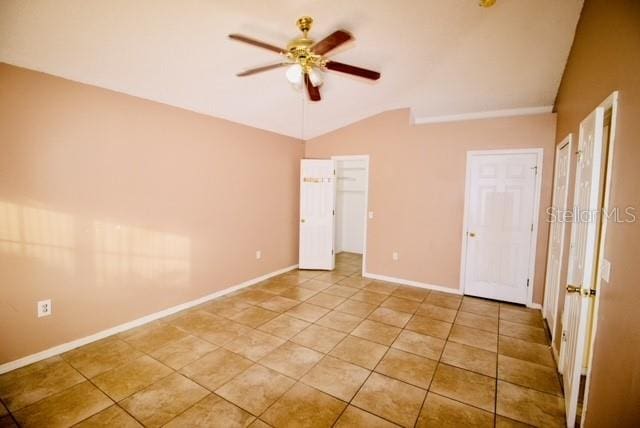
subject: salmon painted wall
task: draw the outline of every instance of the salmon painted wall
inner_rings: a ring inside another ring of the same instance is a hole
[[[545,210],[550,205],[556,121],[555,114],[477,120],[436,124],[411,125],[408,110],[398,110],[384,113],[306,142],[305,158],[325,158],[335,155],[370,154],[369,210],[374,212],[374,219],[369,220],[367,234],[367,272],[455,289],[459,288],[466,164],[466,152],[471,150],[534,148],[544,148],[543,172],[534,287],[534,303],[542,303],[548,233]],[[394,251],[399,252],[399,261],[393,261],[391,256]]]
[[[558,141],[572,131],[577,138],[579,123],[615,90],[619,90],[619,106],[613,156],[610,207],[621,209],[633,207],[638,220],[640,212],[640,2],[633,0],[587,0],[584,5],[556,102]],[[640,224],[637,220],[633,223],[608,221],[604,257],[611,262],[610,282],[602,282],[597,323],[597,334],[594,346],[592,373],[586,413],[586,427],[619,426],[637,426],[640,419],[640,254]]]
[[[0,63],[0,364],[188,301],[297,263],[298,175],[304,144],[294,139],[102,89]],[[52,298],[53,314],[45,318],[36,318],[36,301]],[[256,260],[255,250],[262,250],[262,260]]]

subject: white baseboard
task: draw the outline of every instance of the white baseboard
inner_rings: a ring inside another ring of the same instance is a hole
[[[0,365],[0,374],[49,358],[118,333],[140,326],[175,313],[198,305],[249,286],[253,285],[270,278],[284,273],[297,268],[297,264],[260,276],[204,296],[194,300],[171,307],[93,334],[88,336],[55,346],[40,352],[12,361]]]
[[[527,305],[528,308],[537,309],[541,310],[542,309],[542,305],[538,303],[532,303]]]
[[[420,288],[438,291],[452,294],[461,295],[461,291],[457,289],[436,285],[398,278],[366,272],[364,272],[363,277],[401,284]]]

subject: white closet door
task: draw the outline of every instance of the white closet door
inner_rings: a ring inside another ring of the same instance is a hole
[[[581,122],[579,136],[578,159],[575,182],[574,197],[574,213],[578,216],[572,223],[571,241],[564,312],[563,340],[561,349],[567,425],[573,427],[575,423],[580,385],[580,379],[584,365],[592,299],[591,292],[595,286],[596,266],[600,219],[599,211],[602,205],[602,194],[606,148],[603,139],[603,129],[604,109],[599,107]]]
[[[518,303],[526,303],[530,276],[529,271],[535,201],[536,176],[538,156],[534,153],[498,153],[496,154],[472,154],[469,159],[467,217],[467,243],[464,293],[470,295]]]
[[[311,160],[303,159],[301,163],[300,198],[300,231],[299,254],[299,269],[313,269],[332,270],[335,266],[334,241],[334,233],[335,193],[336,185],[334,164],[333,160]]]
[[[560,278],[565,240],[566,219],[564,215],[567,209],[567,202],[570,173],[570,165],[572,145],[571,134],[558,146],[556,153],[556,162],[554,174],[554,186],[552,207],[553,211],[548,253],[546,282],[545,283],[545,295],[543,309],[543,314],[546,319],[553,338],[555,334],[558,314],[558,303],[559,293],[564,290],[560,283]]]

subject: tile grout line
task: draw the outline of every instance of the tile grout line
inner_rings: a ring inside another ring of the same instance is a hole
[[[144,356],[147,356],[157,362],[171,370],[171,373],[158,379],[150,384],[137,391],[130,394],[118,401],[116,401],[108,394],[98,386],[88,377],[78,370],[71,362],[64,358],[63,354],[59,354],[60,361],[67,365],[75,372],[85,380],[62,389],[52,394],[50,394],[44,397],[18,409],[16,411],[22,410],[37,404],[53,396],[69,390],[70,389],[86,381],[108,398],[113,403],[106,408],[116,405],[144,426],[145,425],[126,410],[119,403],[158,382],[170,376],[175,373],[182,374],[158,360],[147,352],[139,349],[132,345],[123,337],[121,337],[119,333],[103,339],[112,340],[121,340],[134,348],[143,355],[137,358],[128,361],[123,364],[112,368],[96,375],[97,376],[110,372],[126,365]],[[19,426],[14,414],[15,412],[10,410],[6,405],[5,407],[9,415],[12,419]],[[188,312],[192,310],[197,310],[206,304],[199,305],[192,308],[188,308],[183,311],[177,312]],[[229,294],[228,296],[221,296],[223,301],[225,297],[231,297],[242,293],[245,289],[241,289],[239,293],[234,292]],[[78,422],[79,423],[94,416],[107,408],[92,414]],[[179,327],[175,326],[174,327],[191,335],[191,333]],[[259,284],[256,284],[246,288],[248,290],[252,289]],[[175,314],[170,315],[170,316],[158,319],[157,321],[168,318]],[[94,344],[90,343],[83,346],[89,346]],[[48,370],[44,368],[38,371]],[[93,343],[99,343],[99,340]],[[220,347],[214,343],[213,345]],[[76,348],[81,349],[82,347]],[[211,301],[218,300],[215,299]],[[161,345],[158,349],[162,347]],[[203,385],[198,385],[203,387]]]
[[[372,371],[371,369],[369,376],[367,378],[360,387],[356,393],[349,402],[347,406],[346,405],[345,410],[348,406],[349,405],[354,405],[350,403],[364,385],[371,375],[375,370],[375,367]],[[382,303],[392,296],[392,294],[388,294],[386,299],[377,304],[376,309],[380,307],[381,307]],[[395,340],[394,338],[394,342],[390,345],[385,353],[385,357],[389,351],[397,339],[397,336]],[[494,401],[494,413],[493,411],[494,417],[494,425],[496,420],[495,403],[495,398]],[[456,319],[460,311],[462,310],[459,308],[462,307],[459,305],[457,310],[456,313]],[[436,366],[436,371],[437,369],[437,368],[441,362],[442,352],[438,361],[438,366]],[[433,377],[432,379],[429,388],[426,392],[427,392],[427,394],[425,394],[425,400],[431,386],[432,381],[433,383]],[[444,397],[450,399],[457,402],[468,405],[468,404],[460,402],[460,401],[453,399],[452,399],[448,397]],[[470,406],[483,411],[487,411],[485,409],[481,409],[472,405]],[[450,335],[450,331],[449,334],[446,340],[445,341],[445,347],[449,337]],[[371,413],[364,409],[360,409],[367,413],[371,414],[373,413]],[[399,382],[402,382],[407,383],[407,384],[415,387],[415,385],[410,385],[412,384],[402,381]],[[329,328],[335,331],[339,331],[331,328],[332,327],[327,327],[325,328]],[[424,303],[426,300],[426,298],[420,303],[420,304]],[[315,324],[318,320],[317,320],[310,324]],[[437,306],[447,308],[446,306],[442,306],[436,305]],[[330,312],[336,309],[334,308],[329,310],[331,311]],[[392,377],[390,378],[396,380],[397,380],[400,381],[399,380]],[[335,283],[331,283],[334,285],[338,283],[339,281]],[[382,417],[381,416],[373,414],[375,416],[380,417]],[[410,352],[407,353],[411,353],[413,355],[417,355],[419,354],[414,354]],[[496,352],[496,357],[497,359],[498,352]],[[455,318],[453,324],[452,322],[452,327],[455,322]],[[405,330],[404,326],[401,330]],[[347,335],[351,335],[350,333],[346,333]],[[331,349],[333,350],[337,344]],[[363,321],[367,319],[369,318],[364,318]],[[377,291],[367,290],[370,291],[375,292]],[[497,375],[496,377],[496,384],[497,382]],[[319,292],[323,292],[324,290],[319,291]],[[415,315],[415,311],[414,313],[411,315]],[[344,408],[343,411],[341,414],[344,413]],[[387,420],[388,419],[382,418],[383,419]],[[309,327],[306,327],[304,330]],[[382,294],[384,293],[380,293],[378,294]],[[314,389],[317,389],[315,388],[311,387]],[[423,404],[424,406],[424,402],[423,400]],[[360,407],[356,406],[354,407],[358,407],[358,408]],[[360,290],[364,290],[364,287],[363,289]],[[338,344],[341,343],[340,341]],[[325,356],[328,355],[327,353]],[[499,334],[496,335],[499,336]],[[380,362],[382,360],[381,358]],[[409,300],[411,299],[406,299]],[[369,314],[370,315],[371,311]],[[343,333],[345,332],[340,332]],[[364,339],[367,340],[369,339]],[[435,375],[435,370],[434,373]],[[435,394],[438,395],[440,394]],[[336,422],[337,424],[337,419]],[[341,297],[343,297],[342,295]],[[365,301],[364,303],[366,303]],[[402,312],[401,310],[400,312]],[[409,331],[411,331],[410,329]],[[355,337],[357,337],[356,335]],[[480,349],[482,349],[481,347]],[[330,350],[329,352],[331,352]],[[442,364],[444,364],[443,362]],[[320,392],[322,392],[321,390]],[[375,309],[374,310],[375,312]],[[417,312],[417,309],[416,310]],[[499,318],[498,319],[499,321]],[[383,357],[384,359],[384,356]],[[378,363],[379,365],[379,362]],[[377,365],[376,366],[377,368]],[[496,369],[497,371],[497,368]],[[497,394],[496,395],[497,397]],[[274,403],[275,405],[275,402]],[[416,422],[417,424],[417,421]]]
[[[19,426],[18,422],[13,414],[9,409],[8,407],[2,398],[0,396],[0,405],[4,406],[4,407],[7,411],[7,416],[13,421],[15,425],[19,427]]]
[[[417,417],[414,423],[414,427],[416,427],[421,415],[425,405],[427,397],[431,391],[431,388],[435,377],[442,360],[443,355],[450,336],[451,335],[451,331],[459,313],[463,298],[461,298],[458,308],[456,311],[456,316],[455,316],[445,340],[434,370],[433,374],[428,387]]]
[[[400,312],[411,315],[408,322],[402,327],[400,327],[400,332],[396,336],[391,344],[387,346],[384,354],[378,361],[374,368],[370,370],[368,375],[364,382],[360,386],[356,392],[351,398],[345,407],[336,420],[335,424],[342,415],[351,404],[353,400],[361,390],[366,383],[379,365],[382,361],[387,355],[399,336],[401,332],[406,330],[406,326],[411,319],[416,315],[418,311],[420,306],[425,303],[428,297],[431,293],[429,292],[425,298],[418,302],[416,309],[411,313],[403,311],[397,311]],[[456,316],[451,324],[452,326],[449,330],[447,337],[444,341],[444,345],[442,350],[436,363],[436,367],[434,370],[434,375],[431,379],[428,387],[425,389],[416,385],[412,385],[411,383],[400,380],[395,378],[391,376],[389,378],[406,384],[415,387],[425,390],[425,397],[420,407],[420,411],[418,412],[418,416],[414,425],[418,420],[425,403],[434,379],[437,370],[441,364],[445,364],[442,361],[442,356],[447,343],[449,343],[449,339],[451,335],[451,330],[455,322],[461,311],[461,304],[463,301],[461,298],[456,311]],[[322,326],[315,324],[325,316],[334,311],[339,312],[334,308],[323,308],[328,309],[327,313],[318,319],[312,322],[306,327],[297,333],[298,334],[308,329],[312,325],[316,325],[322,327],[345,334],[345,337],[335,344],[327,353],[323,353],[323,359],[327,356],[341,343],[349,336],[358,337],[351,334],[354,329],[353,328],[350,332],[346,332],[329,327]],[[381,294],[385,295],[386,297],[378,303],[374,304],[374,309],[370,312],[363,318],[360,319],[360,324],[364,321],[369,319],[368,317],[376,310],[384,306],[381,305],[392,297],[400,298],[405,300],[412,301],[416,301],[411,299],[407,299],[403,296],[394,296],[393,291],[390,293],[381,293],[376,290],[367,289],[365,284],[365,286],[356,290],[362,291],[366,291],[374,293]],[[211,394],[218,395],[203,386],[199,384],[192,379],[179,372],[178,370],[174,370],[172,367],[168,367],[172,372],[168,375],[163,377],[154,382],[150,385],[148,385],[144,388],[129,395],[121,400],[122,401],[158,382],[175,373],[190,380],[199,385],[203,387],[208,391],[210,391],[207,397]],[[497,412],[497,375],[498,365],[496,360],[496,394],[494,401],[494,426],[497,422]],[[104,393],[104,392],[87,377],[81,373],[68,361],[63,358],[61,359],[73,369],[78,372],[85,379],[95,387],[99,390]],[[205,339],[203,339],[189,331],[176,326],[173,326],[179,329],[186,332],[188,334],[198,338],[214,345],[218,350],[219,348],[226,349],[224,347],[208,341]],[[162,361],[158,360],[147,352],[140,351],[142,354],[147,356],[165,366],[166,366]],[[313,279],[313,277],[309,277],[290,287],[291,288],[295,287],[299,287],[303,283]],[[228,298],[237,297],[243,293],[233,293],[228,296],[224,296],[220,301],[224,301]],[[255,327],[249,327],[253,330],[260,331],[259,328],[273,319],[273,318],[260,324]],[[327,288],[338,285],[342,281],[346,278],[342,278],[335,282],[326,282],[331,285]],[[284,395],[299,382],[302,382],[299,379],[291,378],[294,382],[292,386],[282,395]],[[182,414],[194,406],[202,400],[200,400],[193,404],[186,409],[180,413],[174,416],[174,418]],[[113,403],[124,411],[128,414],[128,412],[119,405],[119,402],[115,402],[109,396],[105,394]],[[249,305],[255,307],[260,307],[260,302],[245,302]],[[264,412],[260,413],[263,414],[275,404],[281,398],[277,398]],[[286,311],[272,311],[277,313],[275,318],[284,314],[286,314]],[[385,418],[370,412],[364,409],[361,409],[366,413],[374,415],[383,419],[389,420]],[[182,312],[188,313],[192,310],[199,310],[200,306],[192,308]],[[257,283],[255,286],[249,287],[245,290],[260,289]],[[272,293],[274,297],[283,293],[274,293],[269,290],[263,290],[266,292]],[[311,367],[304,373],[307,373],[319,364],[320,359],[315,365]],[[244,372],[244,371],[237,374],[231,379],[227,381],[227,383],[231,381]],[[413,353],[409,351],[403,351],[410,354],[419,356],[425,358],[421,355]],[[258,364],[263,367],[265,367],[258,361],[251,361],[255,364],[252,365]],[[345,301],[350,299],[355,301],[359,301],[350,298],[353,294],[345,298]],[[122,366],[118,366],[104,372],[105,373],[116,369]],[[220,317],[233,322],[238,322],[226,317]],[[500,323],[500,311],[501,307],[499,307],[498,325]],[[326,292],[325,289],[316,292],[316,296],[319,293]],[[352,364],[354,364],[350,362],[342,359],[338,357],[333,357]],[[302,301],[298,300],[299,303],[295,306],[301,305],[300,304],[305,302],[306,300]],[[499,341],[500,330],[498,329],[497,337]],[[291,338],[287,338],[289,339],[285,339],[285,344],[289,342]],[[28,406],[25,406],[25,408],[30,406],[40,401],[39,399],[38,401],[33,403]],[[352,273],[348,278],[356,275],[356,273]],[[127,343],[128,343],[125,338],[119,338]],[[272,336],[279,337],[266,332],[263,332]],[[499,352],[496,352],[496,358],[497,360]],[[234,351],[226,350],[235,354],[237,354]],[[447,308],[446,306],[435,305],[437,306]],[[13,415],[10,411],[9,413],[13,419]],[[95,415],[95,414],[85,418],[87,419]],[[200,358],[202,358],[210,353],[207,353]],[[261,420],[259,415],[256,420]],[[305,348],[309,349],[307,346],[301,345]],[[518,323],[519,324],[528,325],[525,323]],[[283,375],[289,378],[289,376],[281,373]],[[368,340],[370,339],[359,338],[364,340]],[[453,399],[451,400],[459,402],[458,400]],[[397,309],[388,308],[395,311]],[[310,388],[317,389],[309,385]],[[239,407],[233,403],[230,404]],[[539,392],[546,393],[543,391],[537,391]],[[264,285],[263,281],[260,285]],[[274,349],[278,349],[281,345]],[[131,415],[136,421],[137,419]],[[383,324],[388,325],[388,324],[383,322]],[[359,366],[358,363],[354,365]],[[200,360],[199,358],[194,361]],[[434,319],[430,317],[426,318]],[[72,385],[70,388],[76,385]],[[338,296],[341,297],[346,297],[344,296]],[[355,287],[350,287],[356,289]],[[406,331],[411,331],[410,329]],[[295,343],[294,341],[290,343]],[[220,397],[223,399],[225,397]],[[529,388],[524,386],[522,387]],[[66,390],[66,389],[63,390],[59,392]],[[365,367],[365,369],[369,369]],[[358,408],[360,407],[354,406]],[[161,348],[162,346],[158,347]],[[398,326],[392,326],[397,327]]]

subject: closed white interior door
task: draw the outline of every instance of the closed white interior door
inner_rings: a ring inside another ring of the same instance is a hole
[[[560,282],[560,277],[564,250],[566,222],[565,214],[567,209],[567,202],[570,172],[571,149],[572,144],[570,135],[557,147],[554,175],[554,187],[553,194],[550,238],[548,250],[547,269],[545,284],[545,295],[543,309],[543,313],[553,337],[555,333],[558,314],[558,307],[559,293],[565,291]]]
[[[470,154],[468,158],[467,180],[466,227],[466,252],[464,272],[464,294],[518,303],[527,303],[528,289],[530,278],[529,267],[532,253],[533,225],[538,167],[539,154],[530,152],[516,153],[492,153]]]
[[[336,204],[336,252],[344,251],[354,253],[362,254],[364,249],[365,212],[366,208],[366,195],[367,165],[365,159],[348,159],[344,160],[336,160],[337,187]]]
[[[299,269],[311,269],[332,270],[335,266],[334,241],[335,214],[335,192],[336,186],[334,160],[315,160],[302,159],[301,164],[300,195],[300,220]]]
[[[587,336],[589,328],[590,308],[592,301],[590,293],[595,287],[597,253],[600,219],[599,211],[602,205],[602,196],[605,156],[606,150],[603,138],[603,125],[604,109],[599,107],[580,124],[578,155],[574,194],[574,217],[572,225],[567,282],[564,311],[563,340],[561,346],[567,425],[573,427],[575,423],[580,384],[580,377],[585,364]]]

